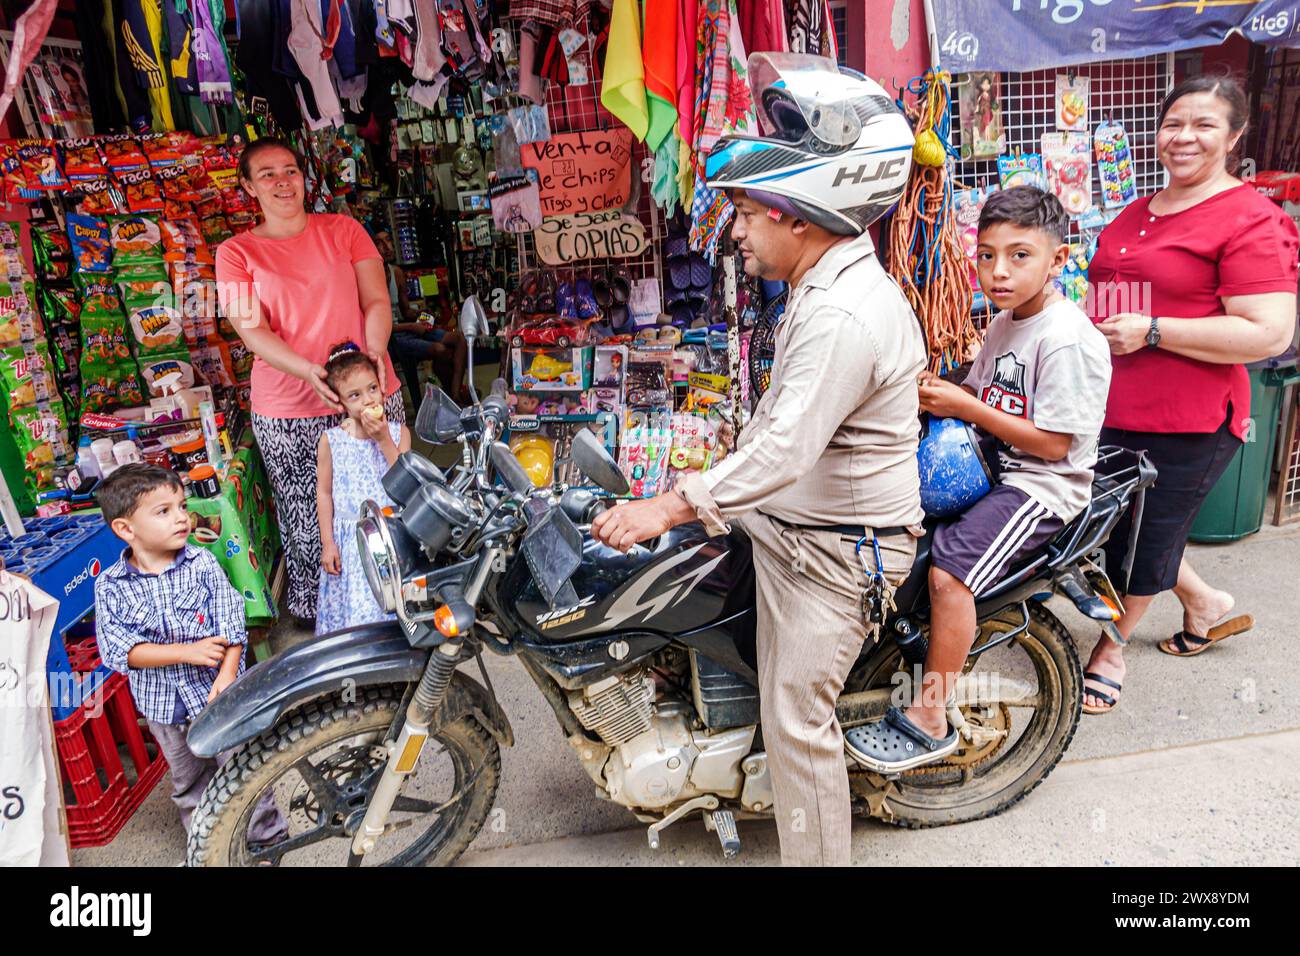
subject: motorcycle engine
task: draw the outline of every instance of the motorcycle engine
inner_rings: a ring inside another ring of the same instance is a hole
[[[751,749],[756,729],[753,725],[711,733],[698,726],[692,704],[657,679],[648,667],[607,678],[569,695],[569,705],[583,727],[598,734],[611,749],[602,771],[609,799],[631,808],[660,809],[707,792],[725,798],[738,798],[748,782],[741,766]]]

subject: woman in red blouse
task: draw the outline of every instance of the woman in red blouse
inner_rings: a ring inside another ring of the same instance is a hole
[[[1172,588],[1183,606],[1183,631],[1159,645],[1167,653],[1186,656],[1250,625],[1248,617],[1211,630],[1233,607],[1233,597],[1201,581],[1183,558],[1188,532],[1202,501],[1224,471],[1251,428],[1249,380],[1243,363],[1264,359],[1288,349],[1295,330],[1298,244],[1296,226],[1273,204],[1229,172],[1237,166],[1231,155],[1244,133],[1248,105],[1239,84],[1228,78],[1201,76],[1181,82],[1164,100],[1157,128],[1158,155],[1168,174],[1168,186],[1131,204],[1103,231],[1090,269],[1094,314],[1112,349],[1113,373],[1101,443],[1147,450],[1160,474],[1148,493],[1129,581],[1118,580],[1130,538],[1128,521],[1116,528],[1107,547],[1107,565],[1125,596],[1119,631],[1128,639],[1158,593]],[[1115,706],[1125,670],[1121,646],[1102,635],[1086,668],[1084,712],[1105,713]]]

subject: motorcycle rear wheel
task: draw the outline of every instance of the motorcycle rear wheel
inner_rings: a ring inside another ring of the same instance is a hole
[[[888,811],[876,813],[883,822],[913,829],[967,822],[997,815],[1023,799],[1052,771],[1068,747],[1080,721],[1083,682],[1081,666],[1070,633],[1053,613],[1036,601],[1029,601],[1030,622],[1027,630],[990,654],[1016,647],[1027,658],[1036,678],[1038,703],[1015,738],[989,750],[985,757],[964,761],[959,749],[957,759],[905,773],[894,781],[884,803]],[[893,653],[876,658],[866,669],[850,678],[850,690],[862,690],[889,686],[901,665],[901,654]],[[1012,607],[982,622],[976,648],[1023,622],[1018,608]],[[849,773],[853,796],[864,799],[878,790],[862,772]],[[1004,705],[988,716],[993,723],[1009,719]],[[855,800],[860,810],[867,805]]]
[[[210,781],[193,816],[188,846],[188,866],[242,866],[290,864],[340,865],[346,862],[351,841],[343,823],[358,823],[385,762],[382,740],[401,707],[402,687],[362,688],[351,702],[338,695],[316,699],[285,714],[273,727],[239,749]],[[403,817],[409,826],[382,837],[375,852],[365,858],[366,865],[403,866],[450,865],[475,839],[492,808],[500,780],[500,753],[497,741],[472,716],[464,716],[431,732],[415,772],[404,784],[389,824]],[[268,792],[290,823],[289,840],[268,848],[251,846],[246,835],[256,804]],[[465,692],[455,677],[447,690],[447,713],[465,712],[454,699]],[[420,785],[425,763],[437,766],[440,783]],[[321,811],[327,800],[344,812]],[[295,835],[295,825],[307,831]]]

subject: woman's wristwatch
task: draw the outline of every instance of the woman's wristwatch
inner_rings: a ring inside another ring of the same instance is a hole
[[[1150,327],[1145,339],[1147,347],[1151,349],[1157,348],[1161,340],[1161,335],[1158,328],[1158,317],[1152,316]]]

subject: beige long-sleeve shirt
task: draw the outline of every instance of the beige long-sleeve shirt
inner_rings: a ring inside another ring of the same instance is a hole
[[[711,535],[728,531],[727,519],[756,509],[785,522],[807,525],[909,526],[922,521],[916,454],[919,434],[917,376],[925,365],[925,349],[919,324],[905,297],[878,261],[869,235],[832,246],[795,287],[777,332],[771,382],[739,440],[737,451],[708,472],[690,474],[677,486]]]

